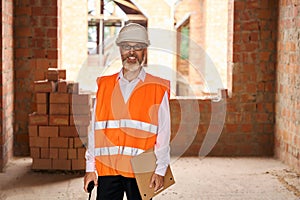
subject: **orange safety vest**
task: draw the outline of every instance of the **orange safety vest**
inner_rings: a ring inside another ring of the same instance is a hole
[[[125,104],[117,78],[119,74],[115,74],[110,76],[105,76],[98,79],[97,103],[95,113],[95,120],[94,129],[95,157],[96,169],[99,176],[116,175],[121,175],[127,177],[134,177],[130,162],[131,158],[151,148],[153,148],[156,142],[158,126],[158,110],[166,91],[170,94],[169,89],[169,81],[147,74],[144,81],[139,81],[127,102]]]

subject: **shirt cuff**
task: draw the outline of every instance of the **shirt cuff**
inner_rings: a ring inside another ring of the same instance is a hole
[[[95,163],[94,162],[90,162],[86,161],[86,172],[95,172]]]
[[[158,164],[155,171],[155,174],[157,174],[161,176],[165,176],[166,171],[168,167],[168,165],[162,164]]]

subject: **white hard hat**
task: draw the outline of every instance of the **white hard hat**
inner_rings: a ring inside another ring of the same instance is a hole
[[[150,42],[148,38],[148,34],[146,30],[142,25],[135,23],[130,23],[126,25],[120,30],[120,31],[118,36],[116,40],[116,44],[119,46],[122,42],[136,42],[145,44],[147,46],[151,45],[150,44]]]

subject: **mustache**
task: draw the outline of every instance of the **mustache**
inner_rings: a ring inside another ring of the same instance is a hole
[[[124,58],[122,61],[123,65],[127,64],[131,65],[134,63],[128,63],[127,58]],[[136,64],[140,65],[141,64],[139,60],[137,58],[136,63]]]
[[[136,57],[134,58],[138,59],[138,56],[135,54],[125,54],[127,55],[122,55],[123,59],[124,60],[130,57]]]

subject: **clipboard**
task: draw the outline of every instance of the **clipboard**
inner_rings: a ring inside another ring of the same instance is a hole
[[[153,151],[154,150],[150,151],[147,151],[139,155],[132,158],[131,161],[132,168],[134,172],[137,183],[142,199],[143,200],[148,200],[160,193],[175,183],[174,177],[171,170],[170,165],[168,167],[166,173],[164,177],[164,187],[156,192],[154,192],[154,188],[150,188],[149,186],[151,178],[156,168],[156,157]]]

